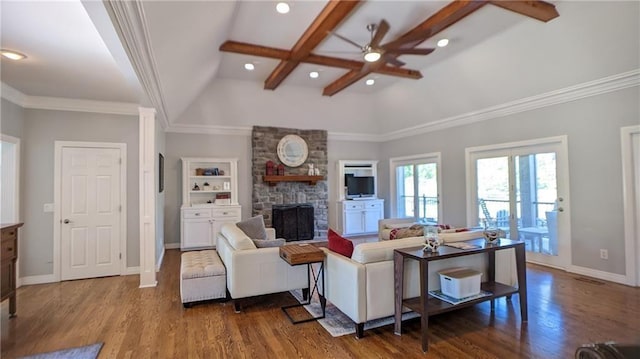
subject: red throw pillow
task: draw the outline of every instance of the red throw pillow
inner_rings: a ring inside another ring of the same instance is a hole
[[[328,234],[328,249],[334,252],[338,253],[342,255],[350,258],[353,252],[354,248],[353,243],[349,240],[342,237],[335,232],[331,229],[329,229]]]

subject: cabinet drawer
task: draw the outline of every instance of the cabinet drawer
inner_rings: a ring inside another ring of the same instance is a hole
[[[366,209],[381,209],[382,207],[382,203],[378,202],[373,202],[375,203],[366,203],[365,208]]]
[[[186,219],[209,218],[211,215],[212,214],[211,209],[184,209],[182,213],[183,218]]]
[[[0,250],[1,252],[1,256],[2,260],[4,260],[16,258],[16,244],[15,235],[13,239],[8,239],[2,238]]]
[[[215,208],[217,209],[212,209],[212,216],[217,218],[226,217],[235,217],[239,218],[240,216],[240,209],[236,208],[230,208],[226,209],[220,208],[221,209]]]
[[[347,210],[360,210],[364,209],[364,203],[360,202],[345,202],[344,205],[344,209]]]

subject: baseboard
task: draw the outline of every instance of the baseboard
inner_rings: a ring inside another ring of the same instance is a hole
[[[152,284],[146,285],[142,286],[144,285],[139,286],[139,288],[149,288],[156,287],[157,285],[157,281],[156,281]]]
[[[627,277],[624,275],[607,272],[579,266],[571,265],[567,270],[567,272],[578,274],[612,282],[626,285],[630,285]]]
[[[136,275],[140,274],[140,267],[138,266],[134,266],[136,267],[127,267],[124,275]]]
[[[47,275],[43,275],[31,276],[23,277],[19,279],[20,285],[33,285],[38,284],[53,283],[57,282],[53,274],[49,274]]]
[[[179,242],[176,242],[172,243],[165,243],[164,246],[165,249],[178,249],[180,248],[180,244]]]

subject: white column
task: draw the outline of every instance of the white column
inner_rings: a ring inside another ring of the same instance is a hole
[[[156,165],[155,156],[156,151],[155,146],[155,108],[140,108],[139,109],[139,119],[140,123],[139,134],[139,162],[139,183],[140,233],[139,237],[140,245],[140,288],[149,287],[155,287],[157,284],[155,266],[155,178]]]

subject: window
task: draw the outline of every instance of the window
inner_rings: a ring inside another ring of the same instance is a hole
[[[422,222],[429,223],[437,223],[442,218],[439,194],[440,182],[439,168],[440,164],[440,153],[390,159],[391,181],[392,216],[400,218],[415,218]]]

